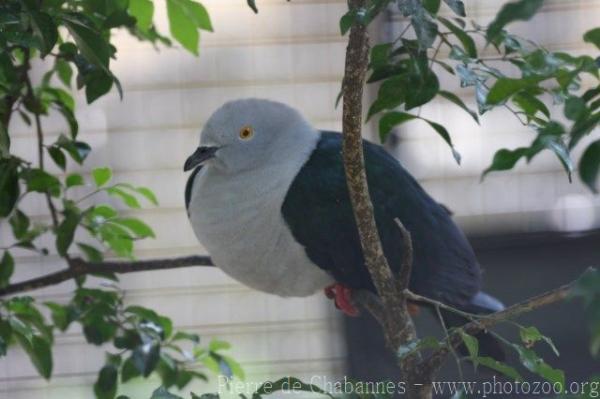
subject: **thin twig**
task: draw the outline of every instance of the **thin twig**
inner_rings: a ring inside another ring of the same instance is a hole
[[[455,360],[459,374],[460,380],[464,382],[464,376],[460,358],[457,353],[455,348],[451,344],[449,333],[449,331],[447,327],[443,317],[439,306],[435,306],[436,314],[439,320],[441,325],[444,332],[446,341],[449,346],[451,354]]]
[[[496,325],[509,319],[513,319],[523,314],[548,305],[554,304],[565,299],[569,294],[576,282],[574,281],[570,283],[515,304],[501,311],[491,314],[486,317],[469,322],[462,327],[462,330],[472,335],[485,331]],[[462,339],[459,330],[450,335],[450,345],[445,346],[435,351],[425,362],[424,366],[429,374],[435,374],[443,364],[447,356],[450,351],[450,347],[455,348],[462,344]]]
[[[0,297],[18,293],[26,292],[61,283],[78,277],[92,274],[113,273],[121,274],[145,271],[180,268],[194,266],[214,266],[209,256],[195,256],[164,259],[155,259],[135,261],[120,261],[88,262],[80,258],[71,258],[69,261],[69,268],[60,271],[17,283],[12,284],[4,288],[0,289]]]
[[[403,254],[402,260],[401,267],[396,280],[397,281],[398,289],[403,293],[409,286],[411,273],[412,269],[413,259],[413,252],[412,238],[410,233],[399,219],[395,218],[394,220],[401,232],[402,236],[402,256]]]

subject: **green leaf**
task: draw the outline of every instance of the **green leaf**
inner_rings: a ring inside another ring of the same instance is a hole
[[[582,116],[587,113],[587,109],[586,104],[584,100],[578,97],[570,96],[565,101],[564,113],[567,118],[573,121],[577,120]]]
[[[57,27],[52,18],[46,13],[31,9],[27,7],[31,22],[31,26],[34,36],[39,43],[38,48],[40,49],[41,57],[45,57],[52,49],[56,43],[58,38],[58,32]],[[28,4],[28,2],[23,2],[23,4]]]
[[[59,138],[56,143],[56,144],[65,150],[71,157],[74,161],[81,165],[87,157],[91,151],[91,147],[87,143],[71,139],[61,134]]]
[[[538,341],[542,340],[547,343],[556,355],[559,356],[559,353],[556,347],[550,338],[545,336],[535,327],[531,326],[532,327],[521,327],[519,331],[521,339],[525,346],[529,348]]]
[[[401,359],[405,358],[405,357],[423,349],[439,349],[440,345],[439,341],[434,337],[428,336],[421,339],[417,339],[410,342],[400,347],[397,352],[397,356]]]
[[[512,169],[521,158],[527,156],[529,149],[524,147],[521,147],[514,150],[505,149],[501,149],[496,152],[493,159],[492,164],[484,171],[482,175],[482,179],[489,173],[493,171],[500,171]]]
[[[430,48],[433,44],[438,34],[438,27],[436,23],[432,21],[426,13],[422,12],[414,15],[411,19],[412,25],[415,32],[420,49],[424,50]]]
[[[89,75],[86,79],[85,90],[86,96],[86,100],[88,104],[92,103],[97,99],[109,92],[112,87],[114,80],[112,75],[101,70],[97,70]]]
[[[141,208],[141,206],[136,198],[132,195],[126,192],[118,187],[111,187],[105,190],[109,195],[119,197],[128,207],[137,209]]]
[[[419,64],[419,61],[414,61],[411,67],[411,71],[408,78],[410,82],[409,86],[409,90],[406,94],[406,102],[405,109],[408,110],[425,104],[435,97],[439,90],[439,81],[436,74],[426,65]]]
[[[479,123],[479,121],[478,116],[476,112],[468,108],[464,102],[456,95],[453,93],[446,91],[441,90],[437,93],[449,101],[450,101],[465,111],[478,123]]]
[[[32,345],[34,335],[34,331],[32,327],[28,324],[23,321],[20,318],[12,316],[8,320],[11,328],[13,332],[21,337],[30,345]]]
[[[450,21],[442,17],[438,17],[439,21],[454,34],[461,43],[468,56],[472,58],[477,58],[477,49],[474,40],[462,29],[454,24]]]
[[[541,112],[543,114],[548,118],[550,118],[550,112],[546,105],[540,100],[530,93],[523,91],[513,96],[512,100],[526,115],[529,120],[533,120],[536,116],[537,112]]]
[[[30,221],[28,216],[18,209],[16,209],[9,220],[13,233],[14,237],[17,239],[22,239],[28,231],[30,225]]]
[[[92,170],[92,176],[97,187],[101,187],[107,183],[109,182],[112,177],[112,170],[108,167],[102,167],[100,168],[96,168]]]
[[[455,158],[456,162],[460,164],[461,156],[454,148],[451,138],[447,130],[441,124],[403,112],[394,111],[386,114],[380,119],[379,127],[380,137],[382,142],[386,139],[393,127],[410,120],[419,119],[424,121],[438,133],[451,148],[454,159]]]
[[[256,15],[258,13],[258,9],[255,3],[255,0],[247,0],[247,4],[253,11]]]
[[[392,109],[402,104],[406,99],[406,94],[410,86],[405,76],[393,76],[382,83],[379,89],[377,98],[370,107],[367,116],[367,120],[377,113],[385,109]]]
[[[10,138],[7,130],[4,124],[0,123],[0,159],[8,157],[10,152]]]
[[[462,339],[469,353],[469,356],[476,365],[479,355],[479,342],[475,337],[468,334],[462,330],[459,330]]]
[[[80,221],[81,215],[72,209],[68,208],[64,211],[65,217],[58,227],[56,231],[56,246],[58,253],[62,256],[66,255],[74,237],[75,231]]]
[[[221,372],[220,366],[217,360],[212,356],[208,356],[201,359],[202,362],[206,368],[216,374],[220,374]]]
[[[560,384],[561,388],[565,386],[565,376],[562,370],[552,368],[532,350],[513,343],[513,346],[519,354],[521,362],[527,369],[539,375],[548,381],[553,384]]]
[[[387,138],[387,137],[394,127],[408,121],[412,120],[417,119],[417,116],[403,112],[395,111],[386,113],[379,121],[379,131],[380,139],[383,144]]]
[[[74,315],[73,315],[68,307],[52,302],[46,302],[43,304],[50,309],[51,313],[51,317],[54,324],[60,331],[65,331],[74,319]]]
[[[435,15],[438,13],[441,4],[441,0],[422,0],[423,6],[430,14]]]
[[[576,281],[572,289],[569,294],[570,297],[581,297],[583,300],[586,307],[589,307],[593,305],[595,300],[600,294],[600,271],[595,268],[588,268]]]
[[[152,322],[161,328],[163,333],[164,338],[168,338],[172,332],[172,321],[168,318],[164,316],[159,315],[154,311],[150,309],[140,306],[130,306],[125,309],[125,312],[133,314],[139,317],[143,320]]]
[[[199,34],[195,22],[188,16],[187,11],[184,7],[181,1],[175,0],[167,0],[167,12],[169,21],[170,31],[172,35],[182,46],[193,54],[198,55],[198,50]]]
[[[132,361],[137,370],[145,377],[149,376],[155,369],[159,359],[160,351],[160,344],[155,340],[150,340],[143,343],[134,349],[132,356]]]
[[[573,165],[568,148],[559,136],[546,135],[540,134],[534,143],[538,142],[546,148],[550,149],[556,155],[563,166],[568,175],[570,181],[571,179],[571,175],[574,169]]]
[[[532,18],[543,4],[544,0],[519,0],[519,1],[508,3],[503,6],[487,29],[487,40],[492,41],[500,34],[505,26],[514,21],[526,21]]]
[[[50,156],[57,166],[58,166],[64,171],[66,167],[66,158],[62,151],[59,147],[53,146],[47,148],[47,150]]]
[[[245,380],[245,373],[243,369],[239,363],[232,358],[224,355],[220,355],[222,359],[227,365],[230,371],[231,369],[231,374],[241,380]]]
[[[209,350],[212,351],[217,351],[231,348],[231,344],[225,341],[214,339],[210,341],[209,346]]]
[[[27,354],[38,372],[41,376],[48,380],[50,377],[52,372],[53,364],[51,348],[49,343],[39,336],[35,335],[29,340],[19,334],[14,334],[18,342]]]
[[[61,184],[59,180],[54,176],[48,173],[41,169],[29,169],[24,175],[27,185],[27,190],[33,192],[48,193],[57,198],[60,194],[61,188]]]
[[[598,27],[593,29],[586,32],[583,37],[584,41],[593,44],[598,48],[600,49],[600,27]]]
[[[489,105],[498,105],[505,102],[513,95],[523,90],[532,88],[537,86],[537,84],[545,78],[538,76],[519,79],[507,78],[501,78],[496,81],[487,94],[486,103]]]
[[[91,262],[99,262],[103,261],[103,255],[101,251],[94,247],[90,245],[83,243],[77,243],[78,248],[84,253],[87,260]]]
[[[151,398],[149,399],[184,399],[181,397],[173,394],[167,391],[166,387],[161,386],[153,392]]]
[[[106,220],[118,217],[118,213],[112,206],[104,204],[94,205],[90,212],[90,214],[96,223],[104,223]]]
[[[61,58],[56,58],[55,64],[55,68],[59,77],[61,81],[65,86],[70,87],[73,73],[71,66],[68,62]]]
[[[138,238],[155,237],[155,235],[151,227],[142,221],[138,219],[134,218],[118,218],[120,219],[113,220],[112,223],[116,223],[120,225],[125,227],[138,237]]]
[[[513,368],[504,363],[502,363],[490,357],[478,357],[478,363],[484,366],[497,371],[508,377],[513,381],[522,381],[523,379],[519,373]]]
[[[201,4],[193,0],[176,0],[180,1],[185,11],[188,16],[195,24],[198,28],[204,30],[212,32],[213,30],[212,24],[208,13],[205,7]]]
[[[94,392],[97,399],[114,399],[117,391],[118,369],[114,364],[106,364],[100,371],[97,379],[94,385]]]
[[[79,174],[75,173],[74,173],[67,175],[65,182],[66,187],[68,188],[76,186],[81,186],[85,184],[84,178]]]
[[[10,278],[14,271],[14,260],[12,256],[9,251],[5,251],[1,260],[0,261],[0,288],[6,287],[9,283]]]
[[[200,342],[200,338],[198,334],[185,332],[183,331],[177,331],[172,338],[172,341],[184,340],[188,340],[193,342],[193,343],[197,344]]]
[[[420,118],[429,124],[446,142],[450,146],[454,159],[459,165],[461,161],[461,155],[455,150],[450,136],[448,132],[444,126],[435,122],[426,119]]]
[[[124,383],[134,378],[141,376],[141,374],[136,367],[131,357],[130,356],[123,364],[121,372],[121,382]]]
[[[136,24],[138,28],[145,31],[151,28],[153,20],[154,10],[154,5],[152,1],[148,0],[130,0],[129,3],[128,11],[130,15],[136,18]]]
[[[150,202],[154,205],[158,206],[159,204],[157,198],[153,192],[149,188],[143,187],[136,187],[135,190],[136,191],[143,196]]]
[[[109,43],[106,40],[94,27],[93,23],[83,18],[81,13],[76,14],[63,14],[63,23],[76,42],[79,49],[83,56],[90,62],[105,69],[108,67],[110,55]]]
[[[570,134],[571,138],[569,144],[569,148],[575,147],[581,139],[593,131],[597,127],[600,122],[600,112],[596,112],[598,113],[593,114],[588,118],[584,118],[579,120],[574,123],[571,129]]]
[[[105,320],[104,316],[101,314],[93,314],[88,316],[83,327],[84,336],[88,342],[96,345],[100,345],[109,341],[113,338],[117,330],[117,326],[114,322]]]
[[[254,395],[268,395],[280,391],[290,391],[301,392],[299,391],[323,394],[333,399],[335,398],[332,395],[315,385],[305,383],[294,377],[285,377],[273,382],[269,381],[264,383],[253,393],[252,397],[257,397]]]
[[[20,194],[19,178],[16,161],[15,163],[13,159],[7,159],[3,160],[0,160],[0,217],[5,217],[9,215],[13,209],[18,199]]]
[[[597,182],[600,171],[600,140],[596,140],[587,147],[582,156],[579,163],[579,175],[581,179],[594,193],[598,193]]]
[[[343,37],[350,29],[355,20],[355,13],[351,10],[350,10],[341,17],[339,22],[340,32]]]
[[[444,1],[453,12],[462,17],[466,17],[465,8],[463,2],[464,1],[458,0],[444,0]]]

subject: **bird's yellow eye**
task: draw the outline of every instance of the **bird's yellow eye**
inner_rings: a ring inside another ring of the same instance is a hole
[[[240,130],[239,135],[239,137],[243,140],[248,140],[253,137],[254,132],[251,126],[245,126]]]

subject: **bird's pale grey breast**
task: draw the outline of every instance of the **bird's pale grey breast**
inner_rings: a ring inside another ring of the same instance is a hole
[[[333,281],[331,277],[308,259],[304,249],[293,237],[281,214],[281,207],[288,189],[296,175],[315,147],[320,135],[317,131],[299,132],[287,132],[295,136],[294,147],[287,156],[286,161],[275,164],[268,164],[239,173],[229,174],[207,165],[194,177],[188,211],[195,234],[211,255],[216,265],[233,278],[255,289],[283,296],[309,296]],[[312,129],[307,124],[304,129]]]

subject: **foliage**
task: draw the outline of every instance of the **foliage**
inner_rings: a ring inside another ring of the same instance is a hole
[[[73,256],[82,256],[90,262],[101,262],[106,252],[114,256],[134,258],[134,242],[155,236],[151,227],[137,218],[123,215],[110,203],[89,201],[100,194],[112,202],[119,201],[129,208],[140,208],[144,202],[157,206],[157,199],[148,188],[121,182],[113,183],[111,169],[104,167],[93,169],[89,176],[67,172],[70,166],[83,164],[92,150],[89,144],[80,139],[72,89],[84,90],[87,103],[92,103],[115,87],[122,96],[121,84],[111,69],[111,60],[117,57],[117,49],[111,42],[114,30],[123,29],[140,40],[170,46],[171,41],[157,31],[153,23],[154,4],[151,0],[65,1],[10,0],[0,3],[0,223],[10,223],[12,242],[5,238],[0,263],[0,288],[8,286],[15,270],[13,253],[18,250],[28,250],[44,255],[56,253],[69,263]],[[171,320],[149,309],[137,306],[124,306],[122,293],[114,289],[86,288],[84,276],[77,280],[78,287],[68,304],[48,303],[40,305],[30,297],[22,296],[0,301],[0,356],[5,356],[9,345],[20,345],[42,377],[50,379],[53,367],[52,346],[55,331],[65,331],[72,323],[80,326],[88,343],[95,345],[112,344],[94,387],[97,399],[115,398],[119,377],[122,383],[138,376],[159,375],[165,387],[183,387],[193,379],[206,379],[206,374],[191,368],[203,364],[212,364],[211,371],[244,377],[238,363],[221,352],[228,347],[222,343],[200,347],[198,335],[173,330]],[[212,31],[211,21],[202,4],[191,0],[166,0],[172,37],[191,53],[198,54],[199,30]],[[35,161],[17,156],[12,150],[9,127],[11,120],[17,115],[36,132],[38,156]],[[63,115],[66,129],[54,142],[46,142],[41,117],[51,114]],[[48,205],[50,220],[35,221],[22,205],[24,197],[40,196]],[[32,79],[32,62],[44,59],[41,81]],[[61,174],[48,173],[49,162],[55,163]],[[42,244],[50,234],[55,248],[47,248]],[[117,280],[114,274],[103,273],[97,277]],[[192,347],[186,350],[179,344],[187,342]],[[50,320],[43,316],[49,312]]]
[[[0,255],[0,289],[10,286],[15,269],[14,253],[19,249],[42,255],[57,254],[72,268],[72,259],[78,255],[90,262],[102,262],[105,255],[134,259],[134,242],[156,235],[150,226],[139,219],[123,215],[114,205],[115,200],[130,208],[140,208],[142,204],[157,205],[157,199],[148,188],[122,182],[113,182],[111,168],[96,168],[88,175],[69,172],[70,167],[83,164],[93,148],[80,138],[72,89],[83,90],[90,105],[115,88],[122,97],[121,84],[110,68],[118,50],[111,41],[113,32],[119,29],[156,46],[173,43],[155,28],[153,0],[8,0],[0,3],[0,223],[9,223],[12,236]],[[530,19],[542,4],[543,0],[522,0],[507,4],[488,27],[467,24],[464,3],[459,0],[444,0],[443,5],[456,15],[448,19],[440,15],[442,0],[396,0],[396,4],[409,23],[406,31],[392,42],[375,45],[371,51],[369,83],[380,82],[378,97],[369,110],[369,117],[380,115],[380,139],[385,140],[395,126],[411,120],[422,119],[449,144],[458,163],[461,156],[454,150],[451,135],[442,124],[421,117],[417,109],[440,97],[458,106],[478,122],[481,115],[496,107],[506,107],[537,134],[529,147],[499,150],[486,172],[511,169],[522,157],[529,161],[545,148],[554,152],[569,174],[574,168],[569,152],[597,127],[600,104],[597,58],[549,51],[504,29],[513,21]],[[116,398],[119,384],[156,374],[163,385],[154,392],[151,398],[180,398],[168,389],[180,389],[195,379],[205,380],[208,374],[198,369],[241,379],[245,376],[239,364],[225,353],[230,344],[215,340],[202,347],[197,334],[173,330],[172,320],[150,309],[135,305],[125,306],[124,294],[114,286],[91,288],[81,276],[68,303],[38,303],[28,295],[0,299],[0,357],[5,356],[10,345],[20,346],[43,378],[50,379],[53,367],[52,347],[55,333],[79,327],[88,343],[108,349],[92,391],[98,399]],[[196,0],[165,0],[171,37],[187,51],[198,55],[200,32],[213,30],[207,10]],[[553,382],[564,382],[563,372],[552,368],[534,352],[534,345],[549,344],[557,354],[552,341],[533,327],[518,326],[522,342],[506,344],[517,352],[524,368]],[[573,295],[583,298],[590,313],[593,354],[599,353],[597,272],[591,272],[583,277]],[[13,152],[10,124],[17,115],[37,134],[37,159],[24,159]],[[579,162],[579,177],[594,191],[600,168],[600,139],[587,146]],[[351,10],[340,19],[340,30],[344,35],[354,23],[369,24],[392,0],[369,0],[365,9]],[[460,333],[474,364],[492,368],[514,379],[520,378],[520,370],[479,355],[477,340],[464,332]],[[463,87],[473,87],[479,109],[471,111],[457,95],[440,87],[439,73],[456,75]],[[293,385],[299,391],[326,393],[291,376],[264,385],[251,396],[256,399]],[[65,130],[52,143],[47,141],[40,118],[54,113],[65,119]],[[399,349],[398,356],[406,356],[448,344],[428,336]],[[25,197],[39,197],[48,205],[49,220],[33,218],[22,204]],[[546,104],[548,98],[561,107],[571,126],[562,125]],[[584,40],[600,48],[600,32],[597,27],[584,34]],[[499,52],[496,58],[481,56],[481,41]],[[594,78],[596,86],[585,89],[582,84],[584,74]],[[42,68],[41,80],[32,79],[32,62]],[[445,49],[450,53],[451,65],[438,59],[438,53]],[[510,73],[501,71],[494,62],[511,65]],[[195,398],[216,399],[218,394],[191,395]],[[97,277],[117,281],[115,274],[103,273]],[[258,12],[255,0],[247,0],[248,7]],[[54,244],[51,249],[42,244],[48,236]],[[50,161],[61,173],[48,172]],[[412,27],[412,38],[404,37]]]
[[[600,122],[599,60],[587,55],[575,56],[562,52],[552,52],[527,39],[511,33],[504,28],[513,21],[529,20],[542,5],[544,0],[521,0],[505,4],[487,28],[467,21],[463,1],[444,1],[445,6],[454,14],[452,18],[442,16],[442,2],[438,0],[396,0],[396,5],[408,22],[405,30],[391,42],[378,44],[371,49],[369,83],[380,83],[377,98],[370,107],[368,117],[382,115],[379,124],[380,137],[383,142],[394,127],[411,120],[420,119],[420,108],[439,98],[447,100],[465,111],[478,123],[480,116],[495,108],[507,109],[536,134],[529,146],[498,151],[482,177],[489,172],[512,169],[520,159],[531,160],[543,150],[552,150],[570,178],[574,167],[570,154],[583,138],[591,134]],[[596,182],[600,167],[600,142],[596,140],[588,146],[579,162],[579,177],[592,191],[597,191]],[[353,23],[368,23],[381,7],[391,2],[386,0],[370,0],[364,10],[351,10],[339,20],[343,35]],[[458,96],[441,88],[439,75],[443,73],[451,74],[459,80],[461,87],[473,88],[478,110],[470,110]],[[441,124],[425,120],[450,147],[457,162],[461,157],[454,149],[450,133]],[[595,28],[584,34],[584,40],[600,48],[599,29]],[[556,108],[561,107],[569,125],[560,122],[560,115],[552,115],[547,104],[550,100]],[[450,63],[440,60],[439,55],[443,50],[449,54]],[[584,82],[585,74],[592,79],[591,86]],[[498,55],[486,55],[491,47]],[[478,48],[481,42],[485,48]]]

